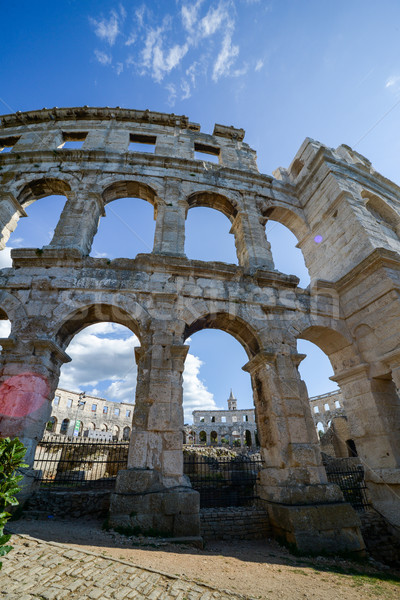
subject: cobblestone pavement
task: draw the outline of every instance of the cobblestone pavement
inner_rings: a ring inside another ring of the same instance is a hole
[[[65,545],[53,542],[46,542],[24,535],[13,535],[11,542],[14,548],[3,560],[3,567],[0,572],[0,600],[118,600],[132,599],[139,600],[223,600],[228,599],[247,600],[251,598],[230,592],[216,589],[208,586],[171,575],[137,566],[122,560],[107,558],[92,552],[73,549]]]

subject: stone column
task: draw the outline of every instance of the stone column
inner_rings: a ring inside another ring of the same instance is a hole
[[[167,178],[165,185],[165,199],[157,198],[156,217],[156,225],[154,245],[154,253],[159,254],[185,257],[184,247],[185,241],[185,223],[188,207],[187,203],[182,194],[182,183],[180,179],[171,178]]]
[[[233,221],[230,233],[233,233],[235,237],[235,242],[239,265],[251,272],[257,269],[274,270],[274,265],[269,243],[266,236],[265,229],[266,219],[259,214],[255,207],[255,197],[251,196],[245,200],[246,211],[238,213]]]
[[[0,250],[4,249],[11,234],[15,229],[20,217],[27,217],[25,210],[11,193],[0,192]]]
[[[138,527],[144,532],[151,530],[175,536],[199,536],[199,494],[191,489],[189,480],[183,473],[183,454],[182,441],[183,419],[182,396],[182,376],[186,355],[189,347],[156,342],[136,349],[136,357],[138,368],[136,399],[128,460],[128,469],[119,472],[117,479],[115,492],[112,496],[110,510],[110,521],[112,525]]]
[[[369,496],[373,504],[391,520],[395,514],[399,515],[400,481],[400,403],[398,391],[400,387],[400,365],[396,356],[392,355],[387,361],[392,371],[392,379],[387,374],[381,378],[375,377],[369,378],[369,366],[365,364],[356,366],[331,378],[339,384],[344,398],[344,410],[349,422],[351,434],[356,446],[357,452],[364,467]],[[400,526],[400,517],[397,518]]]
[[[0,339],[3,350],[1,354],[0,385],[0,437],[18,437],[27,449],[24,461],[32,468],[37,444],[42,439],[46,424],[50,418],[52,409],[52,402],[58,382],[60,368],[62,364],[71,360],[53,341],[38,338],[22,342],[12,338]],[[33,483],[32,472],[28,469],[24,478],[22,496],[27,497]]]
[[[287,543],[293,544],[303,552],[338,551],[363,552],[364,546],[359,527],[359,519],[350,505],[344,503],[342,493],[336,485],[328,483],[325,470],[322,464],[318,440],[311,414],[306,388],[299,375],[297,366],[305,356],[296,354],[286,355],[268,351],[262,351],[251,359],[243,368],[251,374],[257,418],[257,429],[265,468],[260,472],[259,494],[267,508],[275,535]]]
[[[94,237],[97,231],[100,217],[105,215],[103,199],[100,194],[86,191],[79,192],[69,192],[66,194],[68,198],[56,227],[53,238],[46,249],[65,249],[76,250],[78,254],[85,256],[89,255]]]

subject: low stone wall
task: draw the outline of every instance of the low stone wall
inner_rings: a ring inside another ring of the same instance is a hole
[[[253,507],[230,507],[226,508],[209,508],[200,510],[200,517],[201,535],[205,541],[219,539],[225,540],[242,539],[259,539],[267,537],[271,535],[270,525],[267,513],[264,510]]]
[[[398,568],[400,567],[400,530],[391,525],[384,517],[374,510],[369,510],[359,515],[361,520],[362,525],[361,529],[367,549],[371,556],[376,560]]]
[[[62,491],[38,490],[29,499],[24,508],[24,514],[31,517],[60,516],[70,516],[76,518],[85,516],[100,517],[105,517],[108,513],[110,501],[111,490],[98,490]]]

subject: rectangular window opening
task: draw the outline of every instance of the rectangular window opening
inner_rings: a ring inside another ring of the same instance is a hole
[[[60,396],[55,396],[53,403],[55,405],[59,405],[60,401]]]
[[[105,406],[103,408],[103,414],[107,414],[108,412],[108,408],[109,407]]]
[[[115,416],[119,416],[120,412],[120,409],[119,408],[115,408],[114,410],[114,414]]]
[[[194,144],[195,158],[196,160],[207,161],[219,164],[220,148],[211,146],[204,144],[196,143]]]
[[[126,410],[126,417],[129,418],[131,414],[131,410]]]
[[[63,132],[63,143],[57,148],[62,149],[81,149],[85,140],[87,136],[87,132]]]
[[[10,152],[13,148],[13,146],[17,143],[20,138],[18,135],[18,137],[14,136],[9,136],[11,137],[0,138],[0,152]]]
[[[92,409],[91,407],[92,412],[96,412],[97,410],[97,406],[96,404],[92,404]]]
[[[224,423],[226,423],[226,417],[224,416],[221,417],[221,422]]]
[[[73,403],[73,400],[71,399],[67,399],[67,408],[71,408]]]
[[[139,134],[130,134],[129,142],[130,141],[128,149],[130,151],[137,152],[154,153],[155,149],[156,140],[156,136],[147,135]]]

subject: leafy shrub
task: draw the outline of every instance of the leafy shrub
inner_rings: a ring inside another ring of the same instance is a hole
[[[11,515],[5,510],[10,506],[14,506],[18,505],[18,500],[14,497],[21,488],[17,485],[24,476],[15,474],[18,468],[27,466],[22,461],[27,450],[22,443],[16,438],[12,440],[10,438],[0,439],[0,558],[8,553],[13,547],[7,544],[11,536],[4,534],[4,527],[6,523]],[[3,566],[0,560],[0,569]]]

